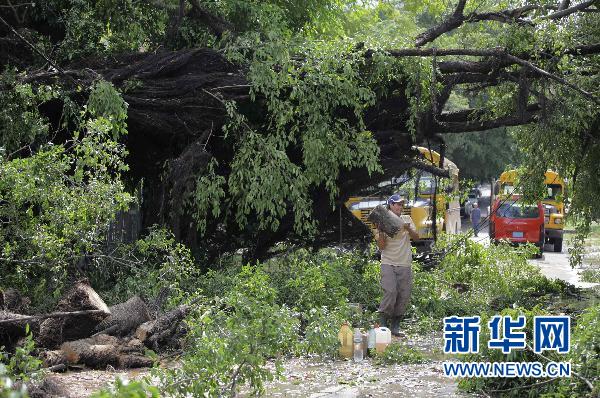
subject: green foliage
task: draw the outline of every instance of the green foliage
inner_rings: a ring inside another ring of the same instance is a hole
[[[74,132],[72,141],[62,145],[44,144],[29,157],[11,159],[4,157],[0,159],[0,218],[11,221],[0,226],[0,239],[3,243],[0,259],[0,270],[4,276],[0,287],[11,286],[33,296],[34,304],[49,303],[48,291],[59,294],[67,270],[75,265],[85,254],[95,252],[103,242],[105,232],[117,212],[126,208],[133,199],[125,190],[119,174],[127,169],[124,159],[127,153],[123,146],[117,140],[125,131],[124,102],[114,102],[115,90],[107,84],[97,83],[90,96],[91,102],[79,116],[79,131]],[[112,101],[110,105],[102,101],[107,97]]]
[[[255,265],[256,272],[260,272],[269,292],[269,301],[285,308],[289,308],[301,319],[300,332],[293,350],[298,355],[317,355],[325,357],[333,357],[337,355],[338,342],[337,335],[340,326],[344,320],[350,320],[355,326],[370,326],[369,311],[374,310],[380,299],[381,291],[379,284],[379,262],[370,260],[359,253],[341,254],[333,250],[324,249],[315,254],[304,250],[298,250],[284,256],[276,257],[264,263]],[[209,271],[198,280],[197,287],[206,297],[222,297],[225,292],[239,290],[252,291],[247,280],[250,275],[245,267],[239,267],[234,262],[221,269]],[[367,309],[366,314],[361,311],[352,310],[348,305],[349,300]]]
[[[7,370],[4,364],[0,362],[0,398],[28,398],[27,390],[24,384],[17,388],[15,387],[14,382],[7,374]]]
[[[590,269],[586,269],[581,272],[581,281],[586,282],[596,283],[600,283],[600,268],[588,268]]]
[[[512,137],[506,129],[495,129],[497,130],[482,132],[473,132],[449,135],[444,139],[448,145],[446,155],[451,160],[456,163],[460,170],[461,178],[470,178],[479,181],[488,181],[493,178],[497,179],[506,168],[520,163],[520,153]]]
[[[34,88],[31,84],[22,84],[17,81],[18,76],[15,70],[7,69],[0,76],[0,87],[6,87],[0,91],[0,154],[4,157],[24,146],[32,145],[38,140],[46,137],[49,127],[45,118],[40,113],[38,107],[42,103],[54,98],[57,94],[51,86],[39,85]]]
[[[305,252],[301,251],[295,255],[288,256],[269,262],[264,265],[265,272],[269,274],[274,284],[279,290],[281,302],[292,306],[300,312],[305,312],[322,306],[334,308],[344,303],[349,293],[348,285],[345,283],[352,271],[343,258],[332,258],[328,262],[325,256],[310,256]]]
[[[436,247],[446,253],[438,268],[429,272],[416,272],[411,302],[413,314],[419,317],[431,317],[438,319],[452,315],[466,315],[493,309],[500,309],[515,304],[530,308],[541,300],[548,294],[560,294],[565,290],[564,284],[557,280],[551,282],[541,274],[538,268],[527,261],[536,249],[532,247],[515,248],[504,244],[485,247],[461,235],[444,235]]]
[[[111,250],[111,254],[95,253],[92,258],[88,275],[92,284],[106,299],[110,304],[122,302],[134,295],[139,295],[145,297],[156,297],[161,290],[166,288],[169,292],[169,301],[168,306],[175,305],[197,289],[196,283],[199,276],[199,271],[188,248],[184,245],[175,241],[173,234],[161,228],[155,227],[150,229],[149,234],[130,244],[119,244]]]
[[[231,120],[225,128],[228,135],[239,137],[227,184],[237,222],[243,227],[252,212],[256,214],[261,229],[277,229],[280,220],[290,207],[295,215],[295,228],[297,232],[315,232],[312,220],[312,201],[309,194],[311,187],[325,186],[333,202],[338,193],[337,180],[342,168],[365,167],[369,173],[380,171],[378,164],[378,147],[362,121],[363,110],[374,103],[375,95],[368,84],[377,84],[379,77],[375,73],[365,80],[358,71],[366,65],[365,57],[347,44],[337,43],[330,44],[306,42],[291,48],[285,40],[273,40],[254,49],[248,75],[251,85],[251,99],[265,98],[268,114],[266,124],[252,128],[247,119],[232,108],[228,108]],[[300,163],[289,154],[298,150],[302,157]],[[345,109],[346,117],[339,117],[339,108]],[[299,53],[303,62],[296,61]]]
[[[58,51],[59,56],[63,59],[69,60],[91,55],[106,55],[131,50],[154,50],[164,33],[167,21],[167,13],[159,8],[153,6],[151,2],[142,2],[131,0],[104,0],[100,1],[78,0],[53,0],[40,3],[40,12],[50,23],[63,26],[65,33]]]
[[[401,343],[392,343],[386,347],[383,353],[375,352],[374,363],[378,365],[409,364],[414,364],[425,363],[427,361],[422,352],[415,348]]]
[[[32,377],[36,379],[41,377],[42,373],[37,371],[41,368],[42,362],[37,357],[32,355],[35,349],[35,343],[27,325],[27,335],[21,344],[17,347],[14,354],[10,354],[5,352],[0,351],[0,366],[2,366],[5,375],[14,381],[18,381],[25,382],[29,381]]]
[[[600,391],[600,305],[597,304],[586,309],[576,320],[576,325],[573,331],[573,336],[569,357],[576,367],[576,371],[583,377],[590,381],[594,385],[594,390],[589,394],[592,396],[597,395]],[[588,387],[581,379],[577,378],[574,383],[569,383],[568,387],[575,393],[579,393],[584,394],[589,392]]]
[[[339,343],[338,336],[339,329],[345,318],[340,310],[336,309],[331,310],[327,307],[322,306],[310,309],[302,314],[305,325],[303,329],[304,336],[298,342],[295,353],[299,355],[315,355],[327,358],[335,358],[338,354]]]
[[[191,320],[190,344],[186,349],[181,368],[167,370],[161,374],[161,383],[165,391],[173,396],[186,396],[190,394],[197,396],[234,396],[242,384],[248,384],[254,395],[264,392],[264,382],[272,379],[281,373],[280,361],[276,361],[275,373],[265,367],[266,360],[292,351],[297,337],[298,323],[288,308],[276,304],[276,292],[269,284],[269,277],[260,270],[243,267],[239,275],[240,284],[234,289],[200,308],[198,317]]]
[[[117,378],[113,387],[103,389],[100,391],[95,393],[90,397],[95,398],[158,398],[161,396],[158,388],[149,384],[146,380],[131,382]]]

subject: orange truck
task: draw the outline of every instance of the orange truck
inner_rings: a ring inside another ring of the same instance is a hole
[[[544,196],[541,201],[544,211],[544,217],[545,243],[552,244],[554,252],[561,252],[563,244],[565,207],[564,206],[565,182],[558,173],[551,170],[547,170],[544,177],[545,191]],[[502,173],[498,181],[499,187],[499,197],[506,197],[515,193],[515,183],[518,178],[517,170],[510,170]]]

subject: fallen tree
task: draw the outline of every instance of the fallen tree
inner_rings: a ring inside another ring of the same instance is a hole
[[[279,38],[265,39],[253,23],[237,25],[227,20],[226,7],[207,10],[194,1],[182,1],[177,11],[170,10],[167,41],[176,38],[185,21],[199,23],[219,39],[232,36],[222,47],[208,48],[175,47],[171,52],[158,42],[155,51],[115,53],[110,57],[74,57],[59,64],[17,30],[36,28],[27,18],[17,22],[5,15],[5,47],[19,43],[52,68],[26,68],[32,63],[24,57],[22,63],[27,72],[17,80],[19,84],[58,84],[69,100],[84,103],[87,91],[102,79],[119,89],[127,106],[127,179],[133,187],[143,181],[140,219],[145,229],[155,224],[167,225],[198,256],[211,260],[221,253],[243,249],[247,258],[264,258],[276,242],[307,243],[317,246],[357,241],[369,234],[367,228],[352,217],[343,204],[351,195],[377,192],[377,184],[418,166],[441,176],[445,170],[414,162],[413,144],[444,147],[443,135],[469,131],[485,131],[498,127],[548,123],[551,115],[590,107],[593,118],[599,101],[594,89],[594,61],[600,49],[594,34],[583,35],[591,16],[599,10],[593,1],[564,8],[532,5],[502,10],[480,10],[461,0],[448,12],[441,15],[414,39],[415,47],[371,49],[359,42],[351,49],[336,42],[329,43],[336,49],[296,45]],[[533,31],[559,25],[573,33],[572,39],[554,37],[542,46],[494,45],[494,34],[499,34],[496,23],[508,29]],[[423,47],[465,24],[491,22],[489,35],[482,34],[488,47],[473,48],[455,47],[441,48]],[[56,98],[39,107],[57,131],[55,142],[67,141],[71,132],[59,123],[64,119],[63,99]],[[578,149],[588,153],[584,142],[597,142],[596,132],[591,127],[572,135]],[[473,98],[480,94],[488,100],[458,109],[449,106],[453,94]],[[243,33],[256,28],[260,39],[248,48]],[[575,110],[565,110],[559,98],[569,98]],[[62,44],[68,32],[58,30],[56,42]],[[565,72],[557,65],[585,65]],[[46,20],[48,31],[56,21]]]
[[[131,368],[152,366],[154,360],[144,355],[147,346],[158,352],[166,347],[179,345],[178,340],[185,336],[185,329],[181,323],[191,310],[191,305],[182,305],[156,318],[152,318],[146,302],[137,295],[124,302],[107,308],[104,302],[85,280],[81,280],[65,293],[56,306],[57,311],[48,314],[24,315],[0,310],[0,345],[10,352],[21,343],[21,339],[28,334],[33,334],[40,356],[46,368],[63,370],[72,365],[83,365],[91,368],[102,369],[109,365],[118,368]]]

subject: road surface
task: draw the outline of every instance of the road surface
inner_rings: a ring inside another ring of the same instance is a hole
[[[570,235],[568,230],[565,235],[563,250],[561,253],[554,253],[552,245],[545,245],[544,249],[544,253],[541,259],[531,259],[530,262],[538,266],[543,274],[550,279],[560,279],[581,288],[588,288],[600,285],[597,283],[581,282],[581,273],[586,267],[585,257],[583,267],[572,269],[569,262],[568,245]],[[483,225],[481,226],[477,237],[472,236],[472,239],[485,245],[489,244],[488,226],[487,219],[489,211],[490,201],[490,189],[489,184],[481,187],[482,196],[479,200],[479,206],[481,209],[481,217]],[[472,230],[472,225],[469,218],[463,218],[461,223],[463,233]]]

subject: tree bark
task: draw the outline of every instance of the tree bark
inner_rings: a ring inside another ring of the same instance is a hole
[[[61,345],[60,350],[69,364],[80,364],[88,366],[95,369],[102,369],[109,365],[118,368],[148,367],[152,365],[153,361],[142,354],[144,347],[139,341],[134,339],[126,340],[104,334],[100,334],[93,337],[64,343]],[[59,357],[61,355],[53,354]]]
[[[371,212],[368,217],[369,221],[378,226],[378,228],[392,238],[403,227],[404,223],[401,219],[390,211],[386,206],[382,205],[377,205]]]
[[[127,301],[110,307],[110,315],[95,327],[94,331],[98,334],[102,333],[115,336],[124,336],[135,330],[138,326],[151,319],[147,305],[139,296],[134,296]]]
[[[39,346],[50,348],[56,347],[64,341],[75,340],[89,336],[95,327],[105,318],[110,315],[110,311],[108,307],[96,292],[91,287],[88,280],[84,279],[76,283],[59,301],[56,308],[59,311],[64,312],[88,310],[100,310],[96,313],[79,315],[66,318],[50,318],[43,321],[40,325],[40,331],[36,339]]]
[[[134,336],[147,346],[153,349],[157,349],[159,345],[164,343],[175,335],[179,327],[180,323],[189,313],[192,307],[188,305],[181,305],[172,310],[155,320],[146,322],[140,325],[135,332]]]

